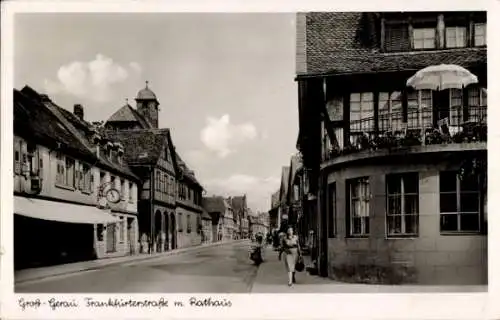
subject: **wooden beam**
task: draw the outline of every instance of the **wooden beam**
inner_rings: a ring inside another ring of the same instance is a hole
[[[381,18],[380,20],[381,22],[380,29],[381,27],[380,36],[380,49],[383,51],[385,51],[385,18]]]
[[[324,121],[324,125],[331,143],[334,147],[338,149],[340,147],[337,139],[333,129],[335,127],[334,126],[327,112],[326,106],[324,103],[322,106],[322,114]]]

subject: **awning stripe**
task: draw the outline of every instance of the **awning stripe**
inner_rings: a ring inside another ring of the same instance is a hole
[[[50,201],[39,199],[14,196],[14,213],[32,218],[69,223],[91,224],[112,223],[120,221],[120,219],[96,207],[54,201]]]

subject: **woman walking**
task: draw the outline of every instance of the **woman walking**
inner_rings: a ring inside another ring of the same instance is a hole
[[[286,269],[288,273],[288,286],[292,286],[292,284],[296,282],[295,277],[295,266],[301,254],[298,238],[294,233],[293,227],[289,226],[286,234],[282,241],[283,254],[284,252],[285,256],[284,260]]]

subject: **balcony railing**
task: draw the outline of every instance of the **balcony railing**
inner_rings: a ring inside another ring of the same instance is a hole
[[[339,156],[364,150],[372,150],[405,147],[416,145],[424,145],[452,143],[483,142],[487,140],[487,106],[469,106],[465,115],[462,107],[439,109],[437,113],[438,120],[434,126],[432,109],[414,110],[408,110],[407,121],[403,122],[403,112],[379,113],[378,120],[378,130],[375,125],[375,117],[368,117],[350,122],[349,143],[344,145],[343,132],[337,128],[335,134],[339,144],[337,148],[332,146],[326,132],[323,141],[323,161]]]

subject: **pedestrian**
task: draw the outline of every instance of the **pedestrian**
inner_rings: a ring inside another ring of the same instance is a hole
[[[298,261],[299,257],[301,256],[301,252],[299,243],[297,235],[294,234],[294,230],[292,226],[289,226],[286,234],[282,240],[282,249],[285,256],[284,262],[288,275],[288,286],[292,286],[292,284],[296,282],[295,275],[295,266]]]

